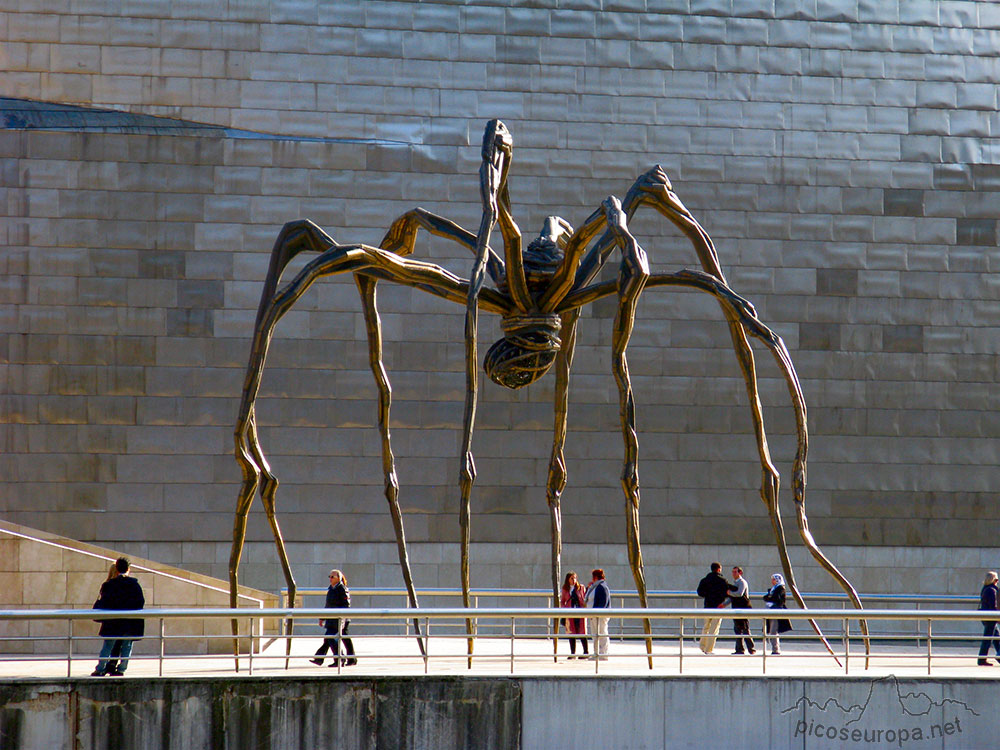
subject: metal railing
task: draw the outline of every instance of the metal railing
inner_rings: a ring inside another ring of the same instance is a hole
[[[860,594],[863,603],[911,604],[918,609],[923,605],[936,604],[979,604],[979,595],[928,595],[904,594]],[[549,599],[553,596],[551,590],[526,588],[472,588],[469,593],[475,607],[481,599]],[[351,587],[352,597],[393,598],[401,600],[401,605],[406,606],[408,594],[405,588],[371,588]],[[700,606],[701,598],[692,590],[650,590],[646,593],[650,601],[656,601],[669,599],[687,602]],[[806,602],[836,602],[848,607],[852,606],[846,594],[842,592],[803,592]],[[428,588],[417,591],[418,598],[452,598],[461,601],[462,591],[457,588]],[[612,592],[612,602],[617,601],[620,607],[625,607],[627,602],[638,601],[638,594],[634,589]],[[325,596],[328,587],[298,587],[297,598]],[[748,593],[752,601],[759,601],[765,591]],[[280,592],[282,601],[288,602],[288,588],[282,588]]]
[[[973,609],[979,604],[979,597],[967,595],[926,595],[925,594],[860,594],[864,606],[879,605],[886,609]],[[469,590],[472,606],[478,610],[483,602],[494,607],[522,606],[526,601],[544,603],[552,600],[553,592],[542,589],[510,589],[477,588]],[[350,589],[354,603],[375,607],[385,599],[398,602],[400,607],[408,607],[408,594],[405,588],[359,588]],[[691,590],[649,590],[647,596],[651,606],[702,607],[702,598]],[[923,645],[924,632],[919,621],[906,621],[897,623],[885,623],[875,627],[875,635],[909,635],[919,645]],[[844,592],[803,592],[807,605],[824,604],[831,608],[853,609],[853,604]],[[453,600],[461,607],[462,591],[456,588],[432,588],[418,590],[418,596],[422,604],[427,601]],[[636,590],[625,590],[612,593],[612,605],[615,611],[640,604]],[[615,618],[611,628],[614,635],[623,636],[643,631],[641,622]],[[297,589],[296,600],[302,602],[315,597],[322,599],[327,592],[327,587],[302,587]],[[761,599],[765,591],[749,593],[751,600],[763,611]],[[974,635],[972,628],[948,630],[949,635]],[[288,602],[288,589],[283,587],[280,592],[281,602]]]
[[[452,672],[467,663],[508,662],[512,674],[518,664],[553,662],[559,642],[570,636],[553,632],[553,625],[570,613],[564,608],[404,608],[333,610],[317,608],[273,609],[150,609],[134,612],[99,610],[0,610],[0,625],[6,633],[12,622],[44,621],[64,625],[65,635],[0,635],[0,653],[10,644],[26,640],[66,644],[60,654],[27,655],[6,653],[0,656],[0,665],[11,662],[66,662],[66,676],[73,676],[73,663],[94,660],[99,636],[80,634],[79,621],[141,618],[158,627],[142,641],[157,645],[158,654],[132,656],[130,662],[156,661],[160,677],[172,659],[212,659],[215,670],[237,670],[233,656],[220,653],[175,655],[166,653],[171,642],[212,639],[231,644],[232,635],[198,636],[171,633],[171,628],[182,620],[238,620],[242,644],[252,646],[239,660],[248,675],[261,663],[281,666],[313,656],[310,651],[300,653],[296,647],[307,637],[314,646],[317,635],[267,635],[262,632],[263,621],[284,618],[314,623],[319,619],[349,615],[354,631],[349,636],[362,645],[367,638],[388,639],[394,646],[387,650],[383,641],[373,654],[361,650],[363,658],[415,663],[427,674],[433,661],[446,660]],[[683,673],[685,663],[702,656],[691,644],[702,635],[696,623],[709,615],[724,621],[745,617],[760,621],[779,618],[801,622],[795,633],[780,636],[785,645],[794,644],[796,656],[830,660],[832,655],[804,621],[813,619],[822,625],[834,656],[845,673],[865,656],[859,620],[869,623],[920,623],[925,646],[912,648],[913,636],[878,635],[873,656],[880,660],[919,660],[931,675],[932,662],[954,664],[958,658],[970,664],[974,654],[969,643],[980,641],[981,635],[943,633],[936,625],[979,623],[983,613],[969,610],[816,609],[810,610],[700,610],[688,608],[624,608],[600,610],[601,615],[633,623],[628,634],[615,636],[615,663],[648,663],[654,671],[658,668]],[[464,652],[466,618],[477,621],[476,652],[471,658]],[[407,630],[414,619],[420,623],[423,649],[418,652],[416,635]],[[761,671],[766,675],[769,656],[765,648],[759,648]],[[375,636],[356,632],[374,626],[390,632]],[[636,632],[645,620],[651,622],[651,635]],[[575,610],[589,620],[598,610]],[[600,673],[602,661],[594,658],[594,673]],[[764,637],[759,629],[753,637]],[[735,637],[727,633],[719,639]]]

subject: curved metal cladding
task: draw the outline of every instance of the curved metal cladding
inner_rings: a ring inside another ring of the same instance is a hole
[[[968,592],[994,542],[984,517],[997,482],[995,280],[997,167],[989,120],[996,109],[993,60],[979,49],[995,30],[991,2],[925,6],[842,1],[813,8],[732,4],[680,11],[624,2],[603,12],[579,6],[504,8],[488,3],[270,3],[90,12],[8,10],[1,25],[0,132],[4,201],[0,342],[3,371],[0,514],[13,521],[224,577],[228,567],[233,498],[232,427],[271,242],[285,221],[308,217],[343,240],[377,246],[392,218],[417,207],[476,231],[483,211],[475,183],[483,121],[501,116],[518,140],[508,193],[497,200],[532,231],[556,214],[580,225],[608,195],[624,196],[633,178],[659,162],[713,241],[727,281],[785,343],[808,406],[810,531],[861,590],[886,590],[885,567],[921,566],[911,585],[924,592]],[[278,510],[290,561],[315,583],[335,559],[355,561],[353,580],[398,584],[394,530],[405,523],[414,574],[421,585],[458,585],[457,477],[466,385],[463,306],[379,284],[384,369],[392,384],[392,434],[401,507],[397,519],[385,512],[386,475],[378,419],[387,397],[372,376],[366,316],[347,275],[317,284],[275,332],[258,407],[258,427],[281,485]],[[780,566],[764,507],[757,435],[725,315],[704,295],[648,287],[637,306],[628,357],[642,485],[643,550],[647,583],[655,588],[696,581],[707,558],[738,556],[758,582]],[[561,317],[560,348],[576,337],[565,407],[565,449],[550,479],[552,425],[548,410],[563,362],[529,388],[513,392],[484,380],[478,398],[471,574],[480,584],[549,584],[552,499],[559,493],[564,559],[579,569],[600,564],[616,582],[631,578],[621,494],[620,402],[611,359],[618,306],[611,295],[587,305],[576,326]],[[772,462],[789,490],[806,479],[795,467],[799,430],[780,362],[758,357],[757,376]],[[688,233],[642,211],[628,225],[655,276],[701,266]],[[276,589],[282,580],[265,514],[253,512],[247,524],[246,582]],[[435,225],[418,257],[468,279],[470,254]],[[482,314],[477,362],[503,333],[493,314]],[[502,238],[518,227],[500,226],[484,271],[496,270]],[[800,573],[800,586],[824,588],[821,564]],[[592,283],[617,284],[614,261]],[[526,258],[524,295],[535,283]]]

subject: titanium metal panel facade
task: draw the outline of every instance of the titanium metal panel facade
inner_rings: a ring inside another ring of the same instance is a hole
[[[483,121],[502,116],[516,138],[510,195],[526,238],[553,212],[578,225],[609,194],[621,195],[650,164],[662,163],[680,196],[713,236],[730,282],[788,342],[809,406],[811,447],[807,501],[814,533],[863,592],[891,588],[884,566],[919,566],[912,588],[928,592],[976,590],[981,565],[995,567],[994,492],[999,483],[997,225],[1000,9],[992,2],[578,2],[560,3],[246,2],[227,5],[176,2],[107,6],[65,2],[8,4],[0,14],[0,96],[119,110],[133,119],[75,120],[63,112],[31,122],[16,102],[5,102],[0,140],[2,425],[0,510],[8,520],[224,576],[239,474],[232,456],[232,430],[256,306],[271,244],[284,221],[311,217],[338,240],[377,243],[393,217],[418,204],[474,229],[479,219],[476,171]],[[742,382],[715,303],[689,293],[655,290],[644,295],[629,356],[639,409],[642,534],[651,586],[690,587],[712,556],[758,565],[757,584],[775,564]],[[280,480],[279,514],[303,584],[333,560],[357,571],[351,583],[397,583],[390,522],[382,494],[375,400],[355,285],[346,277],[321,283],[279,327],[264,385],[262,440]],[[394,440],[418,587],[456,584],[459,433],[463,394],[461,309],[420,293],[381,285],[387,363],[394,388]],[[484,379],[475,448],[479,476],[473,496],[474,585],[544,585],[548,516],[543,494],[552,420],[552,374],[523,393],[508,394]],[[608,366],[613,305],[585,313],[571,387],[564,559],[627,574],[616,389]],[[794,444],[790,410],[776,369],[759,356],[775,462],[787,478]],[[690,246],[660,218],[640,214],[634,226],[656,272],[696,265]],[[274,587],[280,577],[258,505],[244,581]],[[417,253],[465,277],[472,261],[453,246],[428,240]],[[495,319],[483,316],[483,349],[500,334]],[[807,572],[803,585],[828,590],[831,582]]]

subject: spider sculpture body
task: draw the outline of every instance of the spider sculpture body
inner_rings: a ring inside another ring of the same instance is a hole
[[[788,352],[781,338],[760,321],[752,305],[728,287],[710,237],[675,194],[665,173],[657,166],[640,176],[621,200],[611,196],[575,230],[561,218],[549,216],[539,237],[522,250],[522,236],[511,214],[508,183],[513,141],[502,121],[488,122],[483,140],[480,182],[483,216],[476,234],[418,207],[394,221],[379,246],[340,245],[309,220],[285,224],[274,245],[254,329],[252,348],[235,432],[236,456],[243,473],[235,520],[230,575],[233,607],[249,509],[258,490],[275,539],[292,603],[296,588],[275,512],[276,478],[271,472],[258,439],[254,406],[275,324],[317,279],[351,271],[359,290],[367,328],[370,362],[379,395],[378,422],[381,438],[386,497],[393,521],[402,573],[413,608],[418,604],[408,560],[389,425],[391,390],[383,363],[380,321],[376,307],[376,286],[379,280],[411,286],[465,306],[466,393],[459,478],[462,589],[465,606],[470,607],[469,556],[472,488],[476,475],[472,447],[478,390],[477,326],[479,309],[500,315],[503,337],[484,355],[484,370],[495,383],[513,389],[524,387],[556,368],[554,435],[546,491],[551,521],[551,573],[555,607],[559,602],[562,533],[560,501],[567,479],[563,450],[566,436],[569,379],[581,307],[604,297],[618,300],[612,339],[612,367],[619,394],[624,453],[621,481],[626,501],[628,559],[642,607],[648,606],[640,545],[638,459],[635,408],[626,355],[639,296],[647,288],[682,285],[714,295],[728,323],[737,359],[745,380],[762,473],[761,496],[770,515],[786,580],[800,606],[804,606],[790,564],[777,503],[779,476],[769,454],[749,337],[758,338],[774,357],[784,377],[795,411],[798,439],[791,485],[801,537],[814,558],[838,581],[859,609],[862,605],[852,585],[823,554],[809,533],[804,502],[807,443],[805,402]],[[702,270],[651,275],[646,255],[628,229],[628,220],[642,205],[653,207],[681,230],[694,246]],[[466,246],[475,258],[468,281],[436,265],[411,259],[419,228]],[[284,288],[277,288],[287,262],[303,250],[318,253]],[[620,258],[616,280],[596,284],[593,280],[616,250]],[[499,228],[503,244],[502,257],[489,246],[494,228]],[[472,622],[467,622],[470,658],[473,645]]]

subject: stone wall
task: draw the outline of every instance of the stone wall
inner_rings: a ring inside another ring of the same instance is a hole
[[[127,680],[125,684],[91,680],[0,683],[0,738],[10,750],[37,748],[110,748],[151,750],[252,747],[285,750],[333,746],[381,750],[400,748],[447,750],[482,748],[537,750],[567,745],[566,707],[600,706],[599,719],[579,718],[571,744],[577,748],[728,747],[734,748],[916,746],[951,748],[990,747],[995,740],[995,689],[990,680],[888,678],[879,679],[707,678],[636,679],[622,678],[509,678],[241,679]],[[738,721],[719,721],[720,715],[741,717]]]
[[[111,566],[119,555],[114,551],[0,521],[0,609],[91,609]],[[230,607],[228,582],[134,557],[130,573],[141,582],[146,608]],[[67,629],[65,621],[21,620],[0,622],[0,652],[27,654],[65,654]],[[186,654],[232,653],[230,622],[174,619],[166,625],[164,648],[167,653]],[[238,606],[251,608],[276,607],[280,604],[273,594],[241,586]],[[146,622],[146,634],[153,637],[136,643],[135,653],[144,654],[160,653],[158,620]],[[97,622],[75,621],[74,635],[97,638],[99,628]],[[261,620],[265,633],[277,632],[277,620]],[[5,640],[9,637],[25,640]],[[241,647],[249,644],[245,638]]]
[[[788,342],[810,408],[810,527],[849,564],[923,550],[936,569],[969,569],[968,579],[913,576],[923,591],[975,590],[995,544],[991,494],[1000,479],[997,410],[997,91],[1000,12],[992,2],[643,2],[497,3],[286,2],[106,4],[28,1],[0,10],[0,95],[177,119],[85,121],[64,114],[33,126],[7,101],[0,140],[2,410],[0,511],[6,519],[214,575],[224,575],[239,473],[232,456],[232,430],[267,253],[283,221],[311,217],[340,241],[377,242],[393,217],[419,203],[474,229],[480,217],[476,174],[483,121],[502,116],[516,139],[510,190],[516,217],[528,237],[551,212],[578,224],[611,192],[620,196],[650,163],[663,163],[680,195],[714,238],[728,279]],[[639,412],[643,542],[664,559],[692,554],[729,558],[771,544],[745,393],[717,308],[693,294],[653,289],[644,295],[629,355]],[[323,583],[322,567],[366,565],[392,533],[382,494],[375,404],[357,295],[349,278],[319,283],[278,327],[258,413],[264,447],[280,480],[279,517],[304,583]],[[445,580],[458,536],[457,483],[463,387],[460,307],[384,283],[380,289],[406,530],[429,577]],[[550,444],[552,377],[521,393],[484,385],[475,443],[479,475],[473,500],[478,586],[545,574],[544,560],[494,570],[491,550],[539,544],[549,536],[544,490]],[[624,540],[617,392],[608,367],[613,306],[597,304],[583,318],[571,392],[564,540],[596,565]],[[786,478],[794,446],[790,411],[777,370],[764,355],[759,365],[774,459]],[[657,272],[695,265],[692,248],[659,218],[640,214],[633,225]],[[245,581],[272,588],[280,579],[258,504],[252,520]],[[452,245],[428,240],[417,253],[467,276],[470,259]],[[400,582],[392,562],[351,583]],[[483,315],[481,349],[500,334],[495,319]],[[894,587],[875,562],[867,579]],[[663,577],[688,578],[682,566]]]

